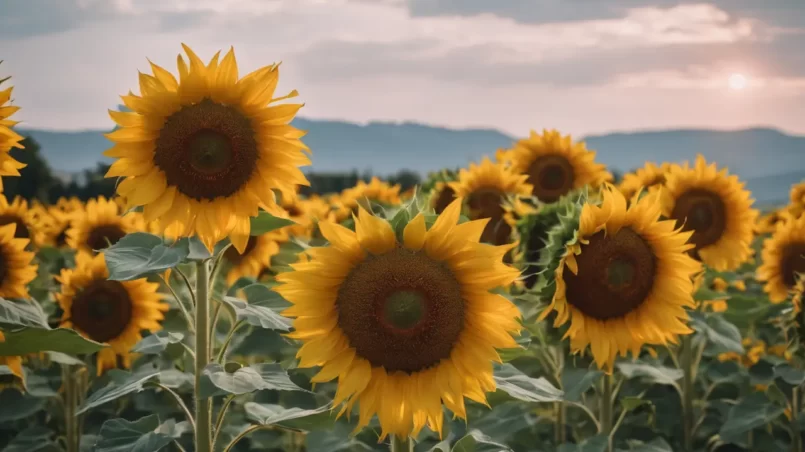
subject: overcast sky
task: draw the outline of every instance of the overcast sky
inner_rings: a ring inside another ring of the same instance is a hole
[[[494,127],[519,136],[533,128],[556,127],[574,134],[680,127],[737,128],[761,125],[805,135],[805,0],[717,0],[695,3],[666,0],[0,0],[0,76],[13,75],[15,103],[24,109],[15,116],[29,127],[67,130],[110,127],[106,109],[116,107],[119,95],[137,89],[137,70],[148,71],[147,58],[175,72],[175,59],[185,41],[206,61],[215,51],[234,45],[242,75],[258,67],[281,60],[280,92],[298,89],[305,104],[302,116],[353,121],[410,121],[450,127]]]

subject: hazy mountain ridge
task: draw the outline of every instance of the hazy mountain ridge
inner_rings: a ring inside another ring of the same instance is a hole
[[[699,153],[725,166],[745,180],[759,202],[783,201],[791,184],[805,178],[805,137],[788,135],[774,129],[756,128],[735,131],[689,130],[646,131],[589,136],[584,138],[589,148],[598,151],[598,160],[619,171],[628,171],[642,165],[646,161],[665,161],[680,162],[693,159]],[[392,174],[403,168],[423,173],[447,167],[461,167],[486,155],[492,156],[497,148],[510,147],[515,138],[493,129],[450,129],[411,123],[393,123],[373,122],[365,125],[336,121],[313,120],[300,118],[293,123],[298,127],[310,131],[304,140],[313,151],[313,165],[305,171],[338,172],[371,170],[375,174]],[[100,130],[61,132],[41,130],[22,130],[40,143],[43,155],[55,171],[70,173],[93,167],[100,161],[111,161],[100,154],[111,145]]]

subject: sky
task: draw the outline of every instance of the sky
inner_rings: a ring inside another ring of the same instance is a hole
[[[138,89],[137,71],[148,71],[148,59],[174,72],[181,43],[189,44],[205,61],[216,51],[234,47],[242,74],[281,60],[279,93],[297,89],[305,105],[300,115],[314,119],[332,119],[363,123],[370,121],[407,121],[454,128],[495,128],[522,137],[531,129],[554,128],[576,135],[683,127],[730,129],[768,125],[793,134],[805,134],[805,0],[715,0],[700,2],[661,0],[0,0],[0,79],[11,74],[22,127],[67,130],[110,128],[107,110],[119,105],[119,96]]]

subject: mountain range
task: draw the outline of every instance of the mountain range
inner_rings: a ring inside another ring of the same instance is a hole
[[[587,136],[582,138],[589,148],[597,151],[597,160],[620,172],[626,172],[642,166],[645,161],[681,162],[694,159],[700,152],[710,161],[716,161],[744,180],[758,202],[769,203],[784,201],[792,184],[805,179],[805,136],[793,136],[768,127],[732,131],[694,130],[644,131]],[[496,149],[510,147],[515,138],[493,129],[453,129],[410,123],[372,122],[364,125],[345,122],[298,118],[293,125],[310,132],[304,139],[313,152],[313,165],[305,170],[321,173],[370,170],[373,174],[388,175],[405,168],[422,174],[439,169],[461,167],[486,155],[493,155]],[[97,163],[111,161],[100,154],[110,145],[100,130],[68,132],[28,129],[20,132],[32,137],[40,144],[42,155],[57,174],[73,173],[95,167]]]

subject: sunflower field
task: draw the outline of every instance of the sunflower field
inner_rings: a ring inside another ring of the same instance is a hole
[[[536,132],[461,169],[444,169],[408,192],[375,177],[339,193],[303,196],[299,188],[309,184],[303,170],[317,155],[303,143],[305,133],[290,124],[303,104],[291,102],[298,93],[276,93],[280,69],[275,63],[240,77],[233,49],[205,62],[185,45],[174,73],[151,62],[151,73],[139,73],[139,92],[121,96],[127,110],[108,112],[118,128],[107,135],[116,194],[113,198],[63,199],[52,205],[0,197],[0,451],[6,452],[234,452],[265,451],[316,452],[390,450],[397,452],[580,451],[804,451],[805,325],[801,307],[805,282],[805,182],[793,187],[786,206],[757,207],[742,181],[715,161],[651,162],[617,181],[584,144],[553,129]],[[0,87],[0,176],[18,177],[23,166],[8,153],[23,141],[15,128],[11,81]]]

